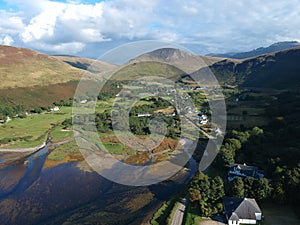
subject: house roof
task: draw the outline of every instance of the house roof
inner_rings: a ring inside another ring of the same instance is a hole
[[[245,219],[256,220],[256,213],[262,213],[255,199],[247,198],[241,198],[225,197],[224,199],[223,197],[223,202],[226,216],[228,220],[232,220],[237,221],[240,219]]]
[[[251,176],[255,178],[259,178],[262,177],[263,173],[262,171],[258,170],[258,167],[252,166],[248,166],[245,164],[232,164],[230,167],[229,172],[229,176],[231,176],[231,174],[236,175],[236,171],[237,171],[242,174],[246,176]]]
[[[232,164],[231,166],[230,164],[230,169],[236,168],[240,170],[246,171],[248,170],[252,171],[254,170],[258,170],[258,168],[254,166],[248,166],[245,164]]]

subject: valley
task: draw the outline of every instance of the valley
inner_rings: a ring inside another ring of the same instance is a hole
[[[257,166],[265,172],[270,190],[258,200],[262,205],[267,217],[275,211],[278,217],[282,218],[277,209],[280,204],[286,204],[291,215],[298,212],[299,189],[300,125],[298,118],[300,111],[299,70],[300,47],[242,60],[202,57],[171,49],[162,49],[151,52],[136,58],[120,69],[115,65],[99,61],[67,56],[46,56],[27,50],[2,47],[2,55],[20,55],[14,63],[22,65],[22,74],[17,66],[13,69],[7,64],[2,68],[7,74],[16,73],[15,79],[2,73],[4,82],[0,85],[0,172],[1,176],[0,219],[1,224],[50,224],[88,224],[101,220],[100,224],[141,224],[142,222],[154,224],[169,224],[179,201],[189,193],[188,201],[182,224],[199,224],[206,217],[214,220],[215,216],[222,213],[221,202],[222,194],[233,195],[233,183],[226,179],[227,171],[232,163],[238,163]],[[180,172],[169,179],[160,183],[135,189],[130,187],[114,183],[99,176],[85,161],[74,139],[78,137],[87,142],[95,141],[83,135],[81,131],[88,131],[93,124],[106,151],[125,164],[134,165],[144,165],[150,162],[154,164],[173,159],[175,149],[180,145],[179,138],[186,138],[197,142],[197,147],[191,160]],[[191,77],[204,70],[206,62],[220,83],[226,104],[227,116],[227,127],[223,144],[217,158],[207,171],[195,174],[197,169],[195,165],[201,161],[209,136],[218,137],[218,132],[214,130],[208,100],[215,104],[222,98],[214,92],[214,86],[207,85],[199,86]],[[150,127],[153,117],[158,118],[166,124],[165,137],[158,147],[147,152],[129,147],[133,139],[127,138],[129,131],[139,138],[144,145],[148,145],[147,139],[151,134]],[[86,86],[94,85],[96,75],[108,70],[117,70],[97,96],[87,92],[82,94],[81,99],[73,98],[81,76],[88,74],[89,79],[84,81]],[[84,120],[82,130],[78,130],[74,137],[72,118],[74,104],[78,104],[88,112],[91,107],[95,106],[95,111],[90,120]],[[130,107],[128,131],[121,125],[120,134],[128,141],[129,145],[122,143],[114,132],[112,113],[123,115],[123,109]],[[208,135],[198,132],[196,137],[192,135],[192,124],[180,128],[182,119],[187,119]],[[175,86],[167,84],[159,86],[153,75],[175,82]],[[13,152],[14,149],[24,150],[40,146],[47,141],[49,144],[37,151]],[[203,189],[207,180],[215,194],[205,196]],[[260,195],[245,188],[245,197],[256,197]],[[171,100],[175,98],[183,98],[182,107],[174,105]],[[160,97],[146,96],[160,91],[165,94]],[[273,225],[272,219],[267,218],[262,224]],[[124,96],[129,95],[128,101],[120,101],[123,91]],[[151,77],[145,84],[136,79]],[[139,96],[138,100],[132,104],[131,96]],[[246,179],[242,185],[252,187]],[[200,190],[203,198],[198,197],[196,189]],[[297,224],[300,220],[293,217],[293,223]],[[27,61],[27,57],[38,62],[34,63]],[[31,69],[42,72],[30,74]],[[189,108],[189,100],[195,106]],[[53,68],[52,73],[46,68]],[[218,183],[217,189],[213,184]],[[70,188],[76,186],[77,190]]]

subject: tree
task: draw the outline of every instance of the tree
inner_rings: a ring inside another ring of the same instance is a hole
[[[243,132],[239,132],[235,130],[233,130],[229,135],[229,136],[239,140],[242,144],[247,142],[250,137],[250,132],[248,131]]]
[[[234,163],[235,152],[232,150],[230,150],[224,147],[222,147],[218,155],[217,156],[216,160],[217,166],[222,168],[224,167],[228,167],[233,163]]]
[[[233,138],[230,138],[226,139],[225,147],[229,148],[235,151],[241,149],[242,145],[241,142],[237,139]]]
[[[282,184],[281,183],[277,183],[274,187],[272,194],[272,199],[279,203],[285,203],[286,201],[287,200],[285,191]]]
[[[191,202],[193,202],[200,201],[202,197],[200,192],[199,190],[194,188],[190,188],[189,191],[189,198]]]
[[[264,178],[259,178],[261,179],[257,179],[253,184],[253,190],[255,193],[255,198],[259,200],[268,199],[266,198],[270,197],[271,192],[271,188],[268,180]]]
[[[245,192],[243,179],[239,177],[235,179],[231,182],[231,186],[230,191],[232,196],[241,198],[245,197]]]
[[[211,190],[210,187],[210,181],[208,176],[201,172],[197,175],[196,175],[191,184],[191,188],[194,188],[199,190],[203,201],[207,201],[209,199]]]
[[[222,180],[219,176],[216,177],[212,179],[211,178],[210,187],[211,190],[210,199],[214,202],[222,198],[225,194],[224,188],[224,184]]]
[[[253,185],[255,181],[255,178],[251,177],[246,177],[248,178],[244,179],[244,188],[245,192],[244,190],[245,194],[244,192],[245,197],[251,198],[255,198],[256,196],[255,197],[255,192],[253,188]]]

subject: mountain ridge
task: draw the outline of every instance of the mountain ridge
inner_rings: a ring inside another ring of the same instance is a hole
[[[267,47],[260,47],[256,49],[250,50],[252,51],[240,52],[235,52],[223,53],[217,54],[219,53],[212,53],[206,55],[208,56],[221,57],[225,58],[240,59],[245,59],[255,57],[266,54],[274,52],[276,52],[291,49],[300,46],[300,43],[296,41],[288,41],[284,42],[278,42],[271,45]]]
[[[181,70],[185,71],[187,73],[191,73],[195,71],[219,61],[223,60],[223,58],[212,57],[208,56],[203,56],[190,53],[186,52],[182,50],[171,48],[161,48],[163,49],[158,49],[142,55],[137,57],[136,58],[129,61],[128,64],[136,63],[146,61],[153,61],[165,63],[170,64],[173,66],[177,67]]]

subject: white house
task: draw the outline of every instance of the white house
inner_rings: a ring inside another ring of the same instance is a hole
[[[252,224],[257,224],[257,220],[258,221],[262,220],[262,212],[257,203],[255,199],[247,198],[224,197],[223,200],[224,209],[226,217],[228,221],[228,225]]]
[[[49,109],[52,111],[59,111],[61,109],[57,106],[54,106],[56,107]]]
[[[139,112],[138,117],[149,117],[153,115],[149,113],[148,113],[140,113]]]
[[[87,103],[88,100],[86,99],[82,100],[81,99],[80,103],[83,104]]]
[[[202,114],[201,116],[199,115],[198,114],[199,122],[200,124],[205,125],[208,123],[208,117],[206,115]]]

